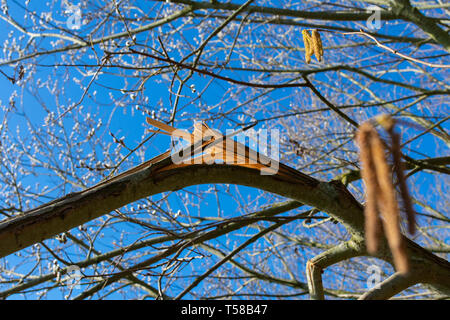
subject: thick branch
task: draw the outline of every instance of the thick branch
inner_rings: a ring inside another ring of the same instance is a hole
[[[78,193],[72,194],[0,223],[0,258],[4,256],[73,228],[139,199],[164,192],[177,190],[188,186],[209,183],[224,183],[244,185],[257,188],[293,199],[326,212],[345,226],[355,240],[362,241],[364,237],[364,221],[363,208],[339,181],[322,182],[298,172],[294,180],[286,179],[282,176],[274,175],[261,175],[259,170],[241,166],[220,164],[212,165],[193,165],[162,171],[160,165],[157,163],[149,166],[144,166],[110,182],[103,183]],[[406,238],[411,264],[427,269],[422,278],[424,283],[441,284],[444,288],[450,288],[450,263],[434,255]],[[388,249],[383,249],[379,257],[384,260],[391,261],[391,257]]]
[[[334,11],[306,11],[272,7],[254,5],[249,7],[243,12],[253,12],[271,15],[308,19],[321,20],[346,21],[363,21],[369,18],[371,14],[370,12]],[[226,10],[233,11],[237,10],[240,6],[239,4],[229,3],[223,3],[215,1],[203,1],[181,0],[171,0],[170,3],[183,4],[188,5],[195,9],[205,9]],[[381,15],[381,20],[393,20],[398,18],[389,12],[383,11]],[[162,2],[166,0],[158,0]]]
[[[0,223],[0,258],[33,244],[73,228],[139,199],[163,192],[177,190],[188,186],[209,183],[223,183],[238,184],[257,188],[276,193],[315,207],[331,214],[348,228],[351,233],[358,234],[363,239],[363,219],[362,208],[356,200],[347,192],[336,187],[336,183],[323,183],[304,174],[303,183],[297,178],[297,183],[284,180],[276,175],[270,176],[260,175],[259,170],[231,165],[195,165],[158,172],[155,165],[141,169],[121,178],[78,193],[72,194]]]
[[[416,274],[404,274],[396,273],[391,276],[383,281],[373,288],[362,295],[358,300],[383,300],[388,299],[401,292],[409,287],[414,285],[420,282],[420,277]]]
[[[308,287],[311,299],[316,300],[324,300],[324,293],[322,281],[322,273],[325,268],[337,263],[354,257],[363,255],[366,253],[364,245],[359,241],[350,240],[350,241],[342,243],[320,254],[307,262],[307,269],[306,273],[308,281]]]
[[[416,8],[411,5],[409,0],[402,0],[400,1],[390,1],[393,13],[397,16],[412,22],[420,28],[426,33],[434,40],[441,45],[450,53],[450,35],[444,30],[440,28],[435,20],[428,17],[424,15]]]

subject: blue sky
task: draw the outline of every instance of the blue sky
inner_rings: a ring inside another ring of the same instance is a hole
[[[152,110],[164,120],[168,120],[171,110],[170,105],[171,101],[167,89],[166,83],[160,83],[152,78],[146,85],[143,94],[147,99],[145,104],[139,104],[137,109],[131,100],[126,100],[126,107],[117,107],[110,105],[109,93],[118,98],[128,95],[119,90],[123,85],[124,79],[113,75],[101,74],[90,89],[88,95],[82,103],[84,116],[89,111],[97,121],[110,122],[109,127],[103,127],[95,136],[101,136],[103,140],[113,142],[110,132],[119,139],[123,137],[126,145],[131,148],[136,147],[147,135],[144,130],[149,127],[145,123],[145,117],[139,109],[147,108]],[[247,187],[239,187],[243,197],[238,201],[222,192],[219,200],[212,192],[203,198],[199,207],[190,206],[186,207],[182,200],[184,196],[192,197],[200,190],[207,190],[213,186],[195,186],[184,189],[186,192],[170,195],[169,202],[172,211],[185,210],[198,211],[199,216],[214,216],[218,214],[231,217],[245,214],[247,206],[267,204],[267,200],[258,198],[261,192]],[[13,84],[3,76],[0,76],[0,99],[3,105],[6,105],[12,92],[17,89],[20,98],[16,102],[16,112],[9,116],[9,129],[12,133],[17,125],[23,135],[27,134],[26,123],[21,114],[26,113],[36,127],[43,126],[45,114],[40,103],[28,92],[28,88]],[[191,98],[202,93],[202,97],[195,102],[214,106],[222,100],[222,94],[226,92],[227,82],[214,81],[204,94],[201,89],[208,85],[210,79],[195,74],[188,82],[181,93]],[[181,100],[174,126],[190,130],[195,120],[203,120],[206,115],[196,104],[187,104]],[[169,138],[162,136],[147,142],[149,147],[143,157],[133,155],[132,162],[136,164],[166,150],[169,146]],[[38,63],[50,67],[40,67],[35,77],[44,79],[54,77],[52,64],[60,63],[60,54],[38,57]],[[420,152],[432,156],[443,153],[437,151],[437,140],[428,134],[421,139]],[[65,84],[65,94],[72,102],[80,99],[82,92],[71,80]],[[243,122],[239,115],[235,115],[234,123],[219,121],[207,123],[213,127],[222,130],[239,128],[236,123]],[[55,110],[57,102],[47,90],[39,90],[40,97],[50,109]],[[12,0],[10,13],[21,23],[21,9]],[[24,181],[31,184],[35,181],[45,184],[45,176],[25,177]],[[0,43],[3,43],[12,27],[0,20],[0,24],[8,31],[0,34]],[[279,90],[269,95],[274,101],[281,99],[287,94],[285,90]],[[261,112],[243,117],[246,123],[266,116]],[[396,30],[385,23],[379,33],[396,34]],[[421,188],[425,194],[430,185],[425,173],[419,175],[424,181]],[[66,190],[55,190],[50,196],[58,197],[73,190],[68,185]],[[62,9],[57,5],[53,18],[63,21]],[[231,100],[220,106],[226,110],[236,107],[235,100]],[[14,72],[14,68],[2,65],[0,70],[11,76]],[[198,117],[184,120],[182,112],[198,113]],[[140,1],[141,9],[148,12],[151,8],[147,1]],[[113,246],[109,243],[97,246],[97,250],[108,250]],[[403,80],[397,73],[391,73],[386,76],[394,80]],[[47,298],[61,298],[61,293],[53,291]],[[58,68],[57,77],[66,77],[64,68]],[[137,43],[146,41],[147,34],[137,36]],[[195,37],[199,30],[186,31],[185,35]],[[123,230],[133,232],[134,226],[123,224]],[[70,77],[82,78],[80,73],[73,69]],[[439,201],[437,195],[429,195],[431,204]],[[90,30],[91,25],[82,27],[78,34],[83,35],[86,30]],[[39,45],[43,48],[49,48],[49,40],[45,40]],[[39,12],[41,3],[31,2],[29,6],[34,6]],[[69,130],[73,124],[71,120],[65,119],[64,122]],[[266,123],[257,124],[256,129],[263,128],[269,124]],[[121,294],[115,293],[107,298],[121,298]],[[85,86],[90,80],[90,76],[82,80]],[[26,270],[31,266],[25,262],[22,268]],[[171,52],[176,61],[179,57],[176,52]],[[246,78],[249,74],[244,72],[238,75]],[[15,258],[11,256],[7,259],[13,264]],[[286,110],[291,107],[287,103],[282,105]],[[443,126],[448,130],[450,126],[447,121]],[[93,58],[84,63],[96,63]],[[422,158],[413,153],[409,153],[412,157]],[[95,50],[100,54],[101,50],[96,45]],[[192,268],[202,265],[194,262]],[[78,107],[73,110],[74,113],[80,112]],[[195,85],[196,91],[191,90],[191,85]],[[246,230],[242,232],[251,233],[255,230]],[[376,83],[372,89],[380,89]],[[315,79],[322,80],[322,76],[318,75]],[[381,55],[380,59],[385,59],[387,55]],[[106,72],[115,71],[106,68]],[[222,75],[226,75],[228,71],[223,71]],[[238,4],[244,1],[233,1]],[[303,236],[309,235],[307,230]],[[236,192],[236,198],[241,197]],[[218,203],[221,205],[218,213]],[[219,241],[226,241],[225,237]],[[411,111],[418,110],[412,107]],[[441,149],[447,147],[440,145]],[[127,153],[124,149],[123,156]],[[20,295],[12,298],[20,298]],[[74,252],[73,256],[79,254]],[[298,211],[287,213],[292,214]]]

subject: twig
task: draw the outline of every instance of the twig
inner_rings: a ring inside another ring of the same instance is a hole
[[[427,62],[420,60],[414,58],[401,53],[381,43],[373,36],[361,30],[359,32],[355,32],[341,33],[345,35],[352,34],[359,34],[369,38],[374,41],[377,45],[378,46],[398,56],[407,60],[411,61],[431,67],[438,68],[450,68],[450,65],[436,64]]]
[[[178,62],[172,59],[159,57],[145,52],[135,50],[130,47],[130,52],[126,52],[118,53],[116,54],[128,54],[131,52],[137,54],[143,55],[156,60],[166,62],[177,66],[183,68],[194,71],[200,74],[206,75],[235,84],[252,87],[259,88],[289,88],[302,87],[306,87],[309,85],[306,83],[295,83],[273,84],[265,84],[253,83],[242,81],[219,75],[210,71],[202,69],[199,69],[190,65]]]

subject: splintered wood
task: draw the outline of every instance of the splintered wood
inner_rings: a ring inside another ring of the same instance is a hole
[[[405,240],[400,230],[400,210],[391,173],[391,167],[388,163],[386,157],[387,148],[370,122],[364,122],[358,129],[356,140],[360,150],[361,170],[361,176],[364,182],[366,190],[365,197],[365,226],[367,251],[371,254],[376,254],[378,251],[383,229],[385,234],[392,254],[395,267],[398,272],[405,273],[409,272],[409,262],[406,250]],[[394,119],[388,116],[381,116],[376,119],[388,132],[392,141],[392,156],[394,164],[393,168],[399,184],[400,194],[408,218],[409,230],[412,234],[415,229],[414,213],[407,189],[400,158],[400,148],[399,137],[394,131]]]
[[[183,156],[170,164],[160,168],[158,171],[165,171],[177,168],[198,164],[202,164],[225,163],[229,165],[235,165],[260,170],[262,175],[274,175],[280,179],[296,183],[315,185],[318,184],[316,180],[294,169],[256,151],[228,136],[224,136],[219,132],[210,128],[204,123],[199,123],[195,124],[193,133],[178,129],[151,118],[146,118],[147,123],[161,130],[148,130],[157,133],[166,134],[177,137],[189,142],[190,146],[183,150]]]

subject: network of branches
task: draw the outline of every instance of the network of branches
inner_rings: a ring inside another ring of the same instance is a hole
[[[449,110],[450,28],[449,4],[439,0],[422,2],[378,0],[374,1],[222,0],[113,0],[47,1],[46,6],[28,1],[1,0],[0,73],[2,89],[0,109],[0,297],[36,299],[307,299],[403,298],[440,299],[450,298],[449,231]],[[410,265],[409,274],[398,273],[384,235],[376,253],[367,252],[364,225],[365,186],[361,179],[359,149],[354,139],[361,123],[372,123],[389,150],[389,135],[374,119],[382,113],[391,116],[400,139],[399,157],[416,217],[414,235],[409,234],[404,218],[400,221]],[[154,133],[145,121],[146,117],[192,132],[195,123],[202,122],[222,132],[252,127],[252,132],[279,129],[279,161],[292,169],[295,180],[263,175],[255,169],[223,164],[190,166],[144,175],[149,169],[140,166],[133,174],[111,182],[111,178],[167,150],[172,144],[170,138]],[[313,37],[320,37],[321,46],[313,49]],[[380,287],[370,287],[379,280]],[[88,189],[104,180],[97,188]]]

